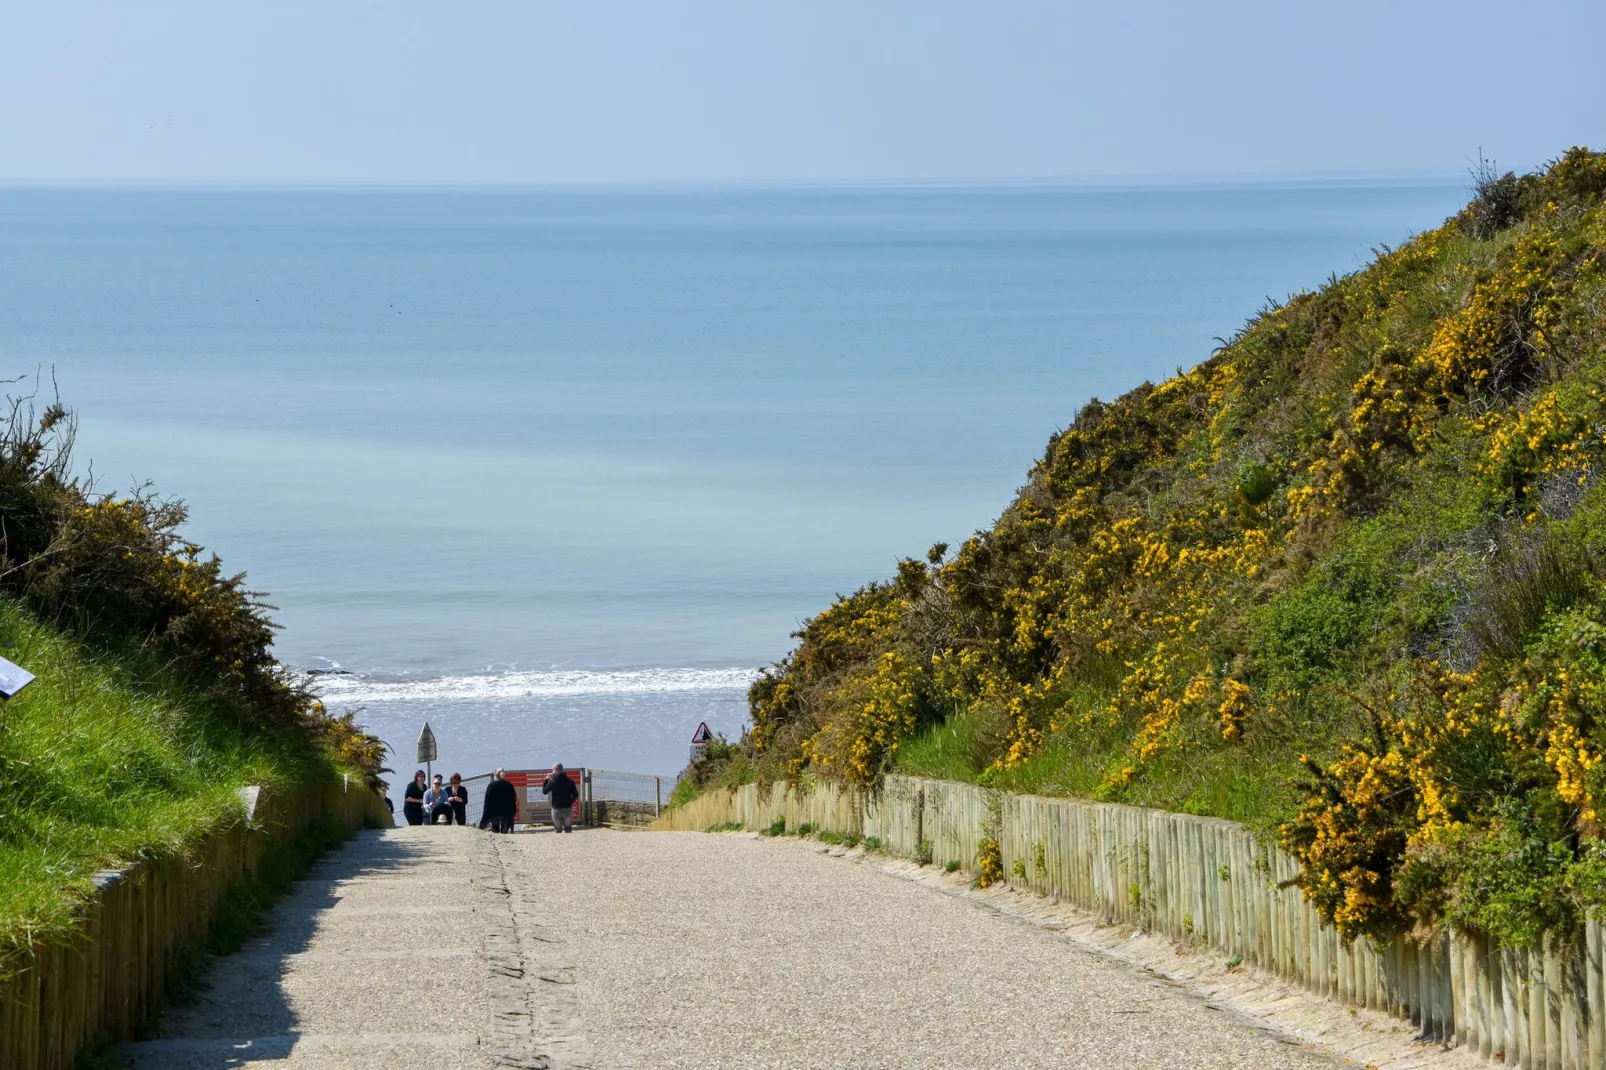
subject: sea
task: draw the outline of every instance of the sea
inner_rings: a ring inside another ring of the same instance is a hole
[[[747,721],[745,690],[759,669],[786,655],[803,620],[937,542],[956,544],[999,514],[1048,440],[1086,404],[1198,363],[1265,304],[1362,266],[1376,249],[1438,224],[1466,201],[1465,181],[1448,179],[1159,183],[1107,186],[0,189],[0,375],[13,391],[57,395],[77,413],[76,471],[106,493],[146,486],[189,503],[187,531],[276,606],[278,657],[387,741],[399,776],[410,774],[425,721],[438,739],[437,772],[575,765],[669,775],[683,768],[698,723],[735,739]]]

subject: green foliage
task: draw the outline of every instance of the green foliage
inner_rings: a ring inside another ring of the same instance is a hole
[[[35,615],[96,645],[120,649],[134,642],[160,661],[177,681],[203,695],[217,713],[251,729],[296,729],[315,736],[332,732],[322,706],[279,666],[271,651],[275,626],[259,596],[245,587],[243,575],[226,574],[219,559],[178,533],[186,515],[183,504],[143,489],[125,497],[99,494],[69,474],[75,419],[57,402],[37,415],[31,398],[15,398],[0,435],[0,585],[28,605]],[[349,722],[332,729],[335,744],[377,778],[380,754],[377,741],[360,735]]]
[[[59,403],[38,412],[25,396],[0,421],[0,652],[37,674],[36,683],[0,709],[0,965],[31,942],[67,934],[94,871],[148,859],[185,859],[204,836],[241,820],[238,787],[288,788],[348,771],[378,784],[382,745],[347,716],[332,717],[271,656],[273,625],[261,600],[179,532],[184,507],[143,490],[126,497],[101,495],[69,474],[74,420]]]
[[[716,833],[742,831],[744,827],[741,822],[735,821],[727,821],[711,825],[703,831],[707,833]]]
[[[1522,217],[1523,181],[1513,172],[1500,173],[1492,161],[1482,160],[1481,156],[1473,173],[1475,197],[1468,207],[1467,212],[1473,235],[1481,239],[1488,239],[1517,222]]]
[[[778,818],[770,825],[760,830],[760,835],[767,837],[778,837],[787,834],[787,829],[785,818]]]
[[[944,866],[944,873],[953,873],[958,871],[962,865],[959,859],[951,859]]]
[[[745,743],[733,744],[721,734],[714,737],[701,751],[674,788],[667,803],[667,808],[673,809],[689,802],[710,790],[736,787],[753,781],[755,771],[751,750]]]
[[[871,836],[866,836],[863,841],[863,847],[866,852],[873,853],[881,853],[885,851],[885,844],[879,837]]]
[[[976,840],[976,888],[991,888],[995,884],[1004,884],[1004,855],[996,839],[990,835],[983,835],[980,840]]]
[[[118,652],[85,648],[78,639],[40,622],[14,598],[0,595],[0,654],[31,668],[38,680],[0,709],[0,957],[28,938],[51,938],[70,927],[75,904],[89,894],[92,872],[145,859],[183,858],[203,835],[242,820],[237,790],[248,785],[284,788],[338,773],[332,755],[291,730],[275,733],[246,727],[218,712],[212,697],[185,687],[138,647]]]
[[[840,598],[797,632],[797,647],[753,686],[748,756],[759,780],[821,775],[869,785],[892,769],[1022,791],[1080,795],[1245,820],[1300,856],[1303,892],[1347,934],[1389,935],[1449,919],[1516,940],[1575,916],[1597,897],[1606,729],[1594,627],[1606,611],[1606,491],[1606,156],[1575,148],[1540,173],[1520,177],[1482,166],[1467,209],[1354,273],[1265,308],[1202,364],[1108,402],[1092,401],[1049,444],[995,524],[959,545],[900,562],[896,577]]]
[[[917,845],[915,859],[917,865],[922,866],[932,865],[934,854],[933,845],[929,839],[921,839]]]

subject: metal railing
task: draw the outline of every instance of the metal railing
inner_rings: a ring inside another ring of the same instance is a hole
[[[675,775],[660,775],[596,769],[577,769],[581,792],[577,815],[579,822],[588,825],[645,825],[661,814],[680,778]],[[550,770],[509,770],[507,776],[518,788],[520,800],[520,824],[544,823],[550,820],[549,808],[540,792],[540,783]],[[485,788],[492,781],[489,773],[463,779],[470,792],[465,818],[470,826],[477,826],[482,815]]]
[[[659,816],[678,782],[679,777],[596,769],[586,771],[586,805],[585,820],[591,824],[609,824],[644,825]]]

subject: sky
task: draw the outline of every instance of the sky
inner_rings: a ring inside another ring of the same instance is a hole
[[[726,0],[623,0],[586,4],[530,0],[338,0],[188,3],[0,0],[0,183],[664,183],[1111,179],[1141,176],[1325,176],[1463,172],[1479,151],[1509,168],[1532,169],[1575,143],[1606,147],[1606,90],[1597,49],[1606,36],[1606,4],[1596,0],[1356,0],[1335,6],[1272,0],[1048,2],[1033,0],[818,0],[797,4]]]

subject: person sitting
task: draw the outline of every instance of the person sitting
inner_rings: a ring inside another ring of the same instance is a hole
[[[429,825],[437,824],[443,816],[446,824],[451,824],[453,816],[448,794],[443,784],[443,777],[437,774],[434,778],[433,785],[424,797],[424,806],[429,816]]]
[[[518,806],[517,792],[512,783],[505,779],[504,769],[498,768],[493,771],[491,780],[484,792],[480,829],[489,828],[492,832],[503,833],[511,832],[517,818]]]
[[[543,782],[542,791],[550,800],[554,832],[572,832],[573,818],[573,807],[579,796],[579,792],[572,778],[565,772],[561,762],[553,766],[551,775]]]
[[[462,781],[461,773],[454,772],[450,778],[447,799],[451,812],[451,822],[461,826],[466,824],[466,815],[469,798],[469,791]]]
[[[423,801],[426,794],[426,774],[424,770],[418,770],[413,779],[405,788],[403,810],[405,819],[409,825],[420,825],[424,823]]]

